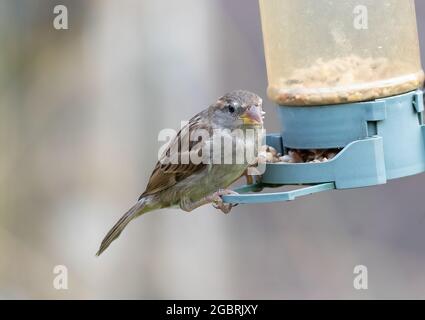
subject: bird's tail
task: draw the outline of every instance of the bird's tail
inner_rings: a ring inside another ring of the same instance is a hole
[[[147,198],[141,198],[135,205],[124,214],[107,234],[104,238],[96,255],[97,257],[104,252],[114,240],[118,238],[121,233],[131,220],[147,212],[151,211],[147,204]]]

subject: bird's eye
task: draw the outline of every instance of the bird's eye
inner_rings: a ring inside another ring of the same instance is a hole
[[[235,107],[231,106],[229,106],[228,109],[230,113],[234,113],[235,111]]]

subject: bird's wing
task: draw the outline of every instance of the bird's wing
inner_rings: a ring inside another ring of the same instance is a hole
[[[189,153],[202,150],[206,142],[190,141],[190,134],[195,131],[201,129],[209,131],[209,126],[206,115],[201,113],[191,119],[187,125],[183,128],[180,131],[168,146],[161,158],[157,163],[150,178],[146,189],[139,199],[147,195],[152,195],[167,189],[173,186],[180,181],[205,168],[207,164],[203,163],[197,164],[192,163],[184,164],[180,163],[180,159],[190,159]],[[181,150],[181,141],[187,141],[189,145],[189,150]],[[164,159],[178,159],[177,163],[165,163]]]

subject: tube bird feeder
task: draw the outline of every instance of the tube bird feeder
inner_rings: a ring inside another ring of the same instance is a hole
[[[288,163],[269,163],[260,184],[238,188],[240,194],[223,197],[224,201],[231,203],[254,203],[292,200],[300,196],[333,189],[347,189],[384,184],[389,180],[400,178],[425,172],[425,137],[423,88],[424,74],[421,64],[414,0],[383,0],[260,0],[260,6],[268,80],[268,97],[276,103],[281,126],[281,132],[267,136],[267,143],[283,155],[295,150],[339,150],[334,157],[324,162]],[[276,193],[248,193],[267,187],[275,187],[285,185],[305,185],[298,190]]]

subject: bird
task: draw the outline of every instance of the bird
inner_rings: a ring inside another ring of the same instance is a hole
[[[159,159],[151,175],[145,191],[141,195],[138,200],[116,223],[104,238],[96,255],[101,255],[114,240],[118,238],[129,222],[143,214],[160,209],[177,207],[186,212],[190,212],[203,205],[212,203],[214,207],[228,214],[234,205],[223,202],[222,196],[236,193],[227,188],[244,174],[249,167],[255,165],[255,161],[248,161],[245,156],[243,161],[234,161],[235,155],[246,152],[248,148],[253,148],[251,152],[256,153],[261,143],[264,132],[263,122],[265,113],[262,108],[262,99],[254,93],[243,90],[235,90],[224,95],[204,110],[192,117],[171,141]],[[220,153],[217,162],[215,145],[223,140],[229,142],[232,146],[231,150],[224,151],[220,144]],[[224,158],[229,152],[232,160],[229,164]],[[182,148],[182,141],[188,141],[188,148]],[[248,134],[248,130],[252,131],[256,134]],[[184,158],[190,160],[184,162]],[[198,139],[191,139],[197,136]]]

